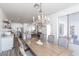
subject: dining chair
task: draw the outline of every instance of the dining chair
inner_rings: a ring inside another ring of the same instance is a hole
[[[20,55],[25,56],[33,56],[32,51],[31,53],[30,49],[26,50],[27,48],[28,47],[24,45],[20,39],[18,40],[20,45],[19,47],[19,51]]]
[[[20,45],[19,50],[19,55],[26,56],[27,56],[27,55],[22,47]]]
[[[61,47],[66,48],[68,47],[68,41],[67,37],[59,37],[58,41],[58,45]]]
[[[53,44],[54,42],[54,36],[52,35],[48,35],[48,43]]]
[[[32,35],[31,34],[27,34],[26,37],[27,40],[32,39]]]
[[[40,36],[40,40],[43,42],[46,42],[46,35],[45,34],[41,34]]]

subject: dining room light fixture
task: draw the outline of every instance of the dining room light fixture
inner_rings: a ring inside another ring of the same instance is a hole
[[[33,22],[39,29],[46,26],[47,22],[47,18],[48,19],[44,12],[43,13],[42,7],[42,3],[41,3],[36,4],[38,3],[34,4],[34,8],[36,8],[38,12],[38,15],[36,20],[34,16],[33,18]]]

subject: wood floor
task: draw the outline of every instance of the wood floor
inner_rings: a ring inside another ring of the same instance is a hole
[[[10,49],[12,50],[5,51],[1,53],[0,52],[0,56],[17,56],[15,50],[16,49]]]

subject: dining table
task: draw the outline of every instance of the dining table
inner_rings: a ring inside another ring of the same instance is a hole
[[[35,56],[71,56],[72,55],[72,51],[68,48],[64,48],[59,46],[56,44],[51,44],[47,42],[43,42],[43,44],[38,44],[37,41],[38,43],[38,39],[37,38],[33,38],[29,40],[23,40],[27,46],[28,46]]]

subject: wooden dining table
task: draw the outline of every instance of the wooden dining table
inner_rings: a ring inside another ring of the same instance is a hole
[[[66,48],[59,47],[57,44],[51,44],[44,42],[44,44],[42,45],[40,45],[36,43],[37,41],[38,40],[34,38],[30,40],[24,40],[25,43],[36,56],[71,56],[72,55],[72,51],[70,49]]]

